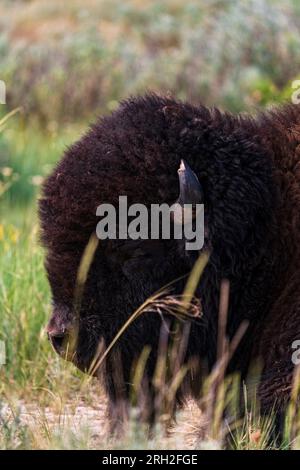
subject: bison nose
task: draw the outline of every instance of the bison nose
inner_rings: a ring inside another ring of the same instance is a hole
[[[63,352],[68,341],[68,337],[69,335],[68,330],[64,327],[57,328],[55,327],[48,327],[47,330],[47,335],[52,345],[56,351],[56,352],[61,353]]]

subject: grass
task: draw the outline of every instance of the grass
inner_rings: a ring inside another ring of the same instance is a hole
[[[36,199],[42,179],[34,186],[31,179],[43,170],[41,162],[48,162],[45,171],[49,169],[66,143],[48,133],[44,135],[32,128],[28,129],[24,128],[22,118],[16,116],[7,125],[0,136],[0,156],[2,175],[1,181],[3,190],[0,201],[0,340],[5,343],[6,355],[6,364],[0,367],[0,390],[1,394],[0,403],[5,398],[34,401],[37,393],[42,401],[49,402],[52,393],[59,388],[59,383],[63,383],[66,374],[72,378],[68,382],[72,394],[72,384],[77,386],[80,376],[74,368],[58,360],[52,352],[45,335],[44,328],[50,313],[50,294],[43,266],[43,252],[40,246],[36,210]]]

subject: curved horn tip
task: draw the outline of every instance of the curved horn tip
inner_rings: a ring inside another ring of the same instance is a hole
[[[181,204],[194,204],[202,202],[202,189],[198,177],[185,161],[185,160],[181,159],[179,168],[177,172],[179,177],[180,191],[179,197],[177,201]]]
[[[183,171],[187,170],[186,169],[186,164],[185,160],[181,159],[180,161],[180,165],[178,171],[178,172]]]

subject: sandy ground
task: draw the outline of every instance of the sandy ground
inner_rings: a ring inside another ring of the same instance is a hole
[[[115,447],[116,443],[108,440],[108,421],[106,417],[106,401],[103,397],[98,404],[92,406],[83,402],[77,403],[76,405],[69,403],[65,404],[59,411],[48,407],[43,408],[35,404],[19,403],[17,407],[12,408],[6,405],[2,410],[2,416],[4,415],[9,419],[13,419],[13,416],[17,414],[19,423],[27,427],[34,433],[39,434],[57,435],[58,442],[67,433],[71,436],[85,436],[84,439],[88,441],[91,448],[110,448]],[[186,449],[192,449],[197,447],[197,442],[203,419],[200,411],[198,407],[193,401],[189,401],[183,410],[178,413],[177,421],[170,431],[167,436],[156,438],[150,446],[156,447],[173,449],[177,448]],[[142,439],[137,445],[141,448],[143,441]],[[126,449],[126,441],[121,447]],[[139,434],[138,426],[134,432]],[[69,442],[73,441],[69,437]],[[117,447],[121,444],[117,442]],[[68,446],[67,443],[62,446]],[[134,440],[136,442],[136,434]],[[128,443],[129,446],[133,444]],[[39,444],[43,447],[42,443]]]

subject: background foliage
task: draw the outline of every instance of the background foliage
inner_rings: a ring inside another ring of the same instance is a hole
[[[23,106],[27,116],[35,116],[46,125],[53,121],[72,122],[114,109],[117,101],[131,94],[143,92],[149,88],[165,92],[169,91],[184,99],[201,101],[209,105],[215,104],[234,110],[240,110],[282,99],[290,82],[299,73],[300,57],[300,6],[298,0],[282,2],[278,0],[201,0],[195,1],[167,0],[163,2],[156,0],[94,0],[65,2],[40,0],[29,2],[11,1],[2,3],[0,10],[0,32],[1,76],[8,84],[8,102],[10,107]]]

